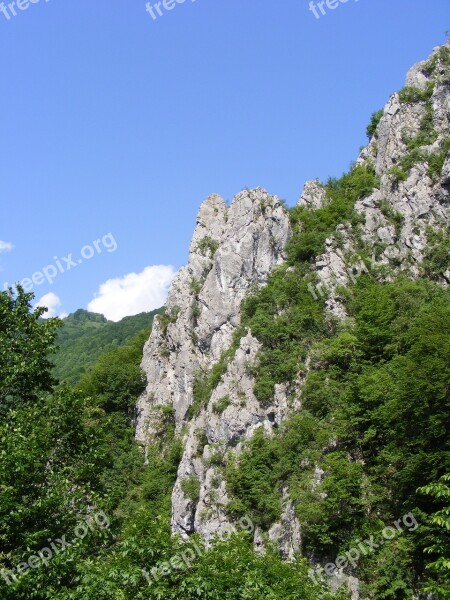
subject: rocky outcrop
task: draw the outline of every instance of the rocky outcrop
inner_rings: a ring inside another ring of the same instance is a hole
[[[211,460],[212,454],[238,444],[252,433],[252,429],[264,421],[269,429],[274,419],[282,419],[288,407],[274,407],[275,417],[260,408],[252,392],[253,381],[248,373],[248,365],[257,356],[258,342],[249,335],[243,338],[223,380],[213,393],[209,402],[197,415],[189,420],[187,414],[194,401],[193,392],[194,380],[218,362],[223,352],[230,346],[234,332],[240,323],[240,305],[245,295],[255,288],[264,284],[272,270],[285,259],[284,249],[291,234],[288,212],[280,201],[260,188],[239,193],[229,207],[219,196],[210,196],[201,206],[190,250],[188,265],[180,270],[172,286],[165,309],[165,316],[156,319],[151,336],[145,347],[142,367],[147,377],[148,385],[137,406],[137,439],[147,446],[160,429],[161,406],[174,407],[177,432],[184,426],[184,452],[179,468],[179,476],[173,492],[173,529],[187,535],[197,529],[206,536],[218,531],[226,519],[221,508],[226,502],[226,492],[223,485],[214,486],[215,470]],[[196,505],[182,492],[182,480],[196,476],[200,485],[200,498]],[[203,447],[199,447],[199,438],[203,439]],[[221,413],[216,406],[221,401]]]
[[[433,160],[442,152],[450,137],[450,67],[442,54],[450,49],[448,45],[434,49],[429,59],[414,66],[407,75],[405,86],[426,93],[424,97],[414,94],[396,93],[389,99],[375,133],[367,147],[363,149],[357,161],[359,165],[373,165],[380,180],[379,189],[374,189],[371,195],[358,201],[355,208],[364,221],[360,227],[352,230],[342,224],[338,229],[336,238],[328,239],[325,255],[318,257],[316,264],[318,278],[328,295],[327,305],[335,316],[342,317],[345,313],[336,290],[340,286],[348,284],[352,278],[363,272],[383,266],[417,277],[428,243],[428,229],[443,230],[448,229],[450,196],[450,161],[447,155],[442,172],[430,173],[429,159]],[[372,249],[370,261],[363,263],[358,259],[355,241],[356,236],[360,237],[368,249]],[[420,145],[419,138],[425,131],[424,145]],[[400,174],[396,169],[405,172]]]
[[[142,367],[147,376],[147,389],[139,400],[137,410],[137,439],[146,444],[152,432],[152,424],[161,405],[173,405],[178,431],[185,421],[186,414],[193,401],[193,382],[196,375],[209,369],[229,346],[234,332],[240,321],[240,305],[243,298],[253,287],[264,284],[273,268],[284,260],[284,248],[291,234],[288,214],[281,202],[261,189],[239,193],[229,207],[218,195],[210,196],[202,205],[198,213],[197,224],[191,244],[188,265],[180,270],[174,281],[166,304],[164,317],[156,319],[151,336],[145,347]]]
[[[326,204],[327,198],[327,194],[325,189],[323,185],[318,180],[314,180],[306,183],[304,189],[300,198],[298,202],[298,206],[313,210],[320,208]]]
[[[220,196],[212,195],[201,205],[186,267],[180,270],[172,286],[163,316],[156,318],[151,336],[145,347],[142,365],[148,384],[138,403],[137,438],[147,447],[161,431],[161,407],[173,407],[177,433],[182,438],[184,450],[172,496],[172,528],[186,537],[195,531],[207,538],[226,529],[229,519],[226,508],[229,500],[221,469],[230,451],[237,452],[260,426],[269,434],[294,411],[301,409],[301,381],[293,382],[290,391],[283,385],[277,386],[270,406],[261,406],[253,392],[254,384],[252,369],[261,346],[248,330],[237,340],[219,381],[203,405],[194,404],[194,381],[219,363],[231,344],[240,324],[240,306],[243,298],[256,288],[265,284],[271,272],[285,260],[284,249],[291,235],[288,212],[279,200],[262,189],[242,191],[229,206]],[[379,186],[355,204],[361,225],[340,224],[333,236],[326,240],[324,253],[314,262],[318,285],[311,293],[326,296],[328,311],[340,320],[346,316],[338,290],[365,272],[384,267],[386,275],[401,270],[413,276],[419,273],[428,241],[428,229],[441,230],[449,226],[448,210],[450,194],[450,156],[444,156],[442,172],[430,169],[428,158],[438,156],[450,136],[450,103],[449,68],[439,47],[428,60],[415,66],[407,75],[407,85],[422,91],[426,96],[394,94],[389,101],[370,143],[361,153],[356,163],[374,167],[379,179]],[[287,490],[283,489],[283,512],[279,523],[274,523],[268,533],[269,539],[276,540],[284,557],[290,559],[299,551],[302,531]],[[323,207],[328,202],[326,190],[317,180],[306,184],[298,205],[313,210]],[[410,142],[423,133],[424,122],[430,135],[414,160],[405,161],[414,145]],[[194,498],[186,497],[184,481],[196,479],[200,493]],[[256,530],[255,545],[263,549],[265,536]],[[357,249],[363,243],[371,260],[360,258]],[[352,595],[357,598],[357,582],[352,581]]]

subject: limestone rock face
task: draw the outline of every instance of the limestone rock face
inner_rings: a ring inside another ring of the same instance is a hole
[[[445,161],[442,173],[442,182],[444,186],[450,186],[450,152],[447,156],[446,161]]]
[[[274,267],[284,261],[284,248],[291,234],[288,214],[281,202],[261,189],[240,192],[229,207],[219,196],[211,196],[201,205],[190,249],[188,265],[181,269],[173,283],[166,306],[166,316],[155,320],[151,336],[145,347],[142,367],[147,376],[148,386],[138,403],[137,439],[147,446],[160,429],[161,406],[173,406],[178,433],[185,424],[184,453],[179,468],[179,476],[173,491],[173,529],[185,534],[198,530],[206,536],[220,531],[227,521],[220,508],[226,504],[226,493],[223,483],[215,488],[215,465],[207,466],[212,454],[223,451],[249,437],[255,426],[265,421],[270,430],[273,417],[260,408],[253,394],[253,380],[247,370],[255,358],[260,344],[249,335],[243,338],[225,377],[214,392],[207,406],[195,417],[189,420],[186,414],[193,401],[193,384],[196,377],[216,363],[231,343],[233,334],[240,322],[240,304],[245,295],[255,286],[263,285]],[[182,493],[182,481],[193,476],[200,481],[200,499],[197,506]],[[278,408],[277,420],[281,420],[286,412]],[[220,413],[215,405],[222,400],[222,408]],[[209,443],[199,448],[200,439]]]
[[[137,439],[147,444],[160,405],[174,406],[177,428],[181,428],[193,399],[193,381],[196,374],[211,367],[230,345],[233,333],[240,322],[240,303],[252,287],[264,284],[273,268],[284,260],[284,248],[291,234],[288,214],[281,202],[261,189],[242,192],[235,197],[230,207],[217,195],[211,196],[201,205],[194,234],[190,248],[188,265],[180,270],[174,281],[165,307],[166,316],[155,320],[151,336],[144,349],[143,367],[149,385],[137,404]]]
[[[358,201],[355,208],[363,220],[358,233],[367,246],[374,248],[370,264],[364,264],[357,258],[352,266],[345,257],[356,253],[350,232],[342,225],[338,226],[341,250],[336,250],[335,239],[327,240],[326,253],[319,257],[316,264],[318,279],[328,292],[327,306],[336,317],[343,317],[345,313],[335,289],[350,282],[353,277],[371,268],[389,265],[413,276],[417,275],[428,244],[427,232],[429,228],[439,231],[447,230],[449,222],[450,188],[450,153],[446,157],[442,171],[431,173],[427,159],[436,158],[442,151],[450,136],[450,69],[440,58],[441,50],[447,46],[435,49],[427,61],[420,62],[409,71],[406,80],[406,86],[417,88],[422,91],[431,90],[429,101],[405,101],[401,94],[395,93],[388,102],[376,131],[368,146],[363,149],[357,161],[359,165],[372,165],[380,179],[379,189],[374,189],[371,195]],[[411,156],[411,140],[416,139],[424,128],[424,123],[430,116],[433,133],[429,144],[420,147],[420,156],[405,174],[405,180],[397,179],[395,169],[404,169],[404,159]]]
[[[151,445],[154,436],[161,435],[161,415],[165,406],[173,409],[177,434],[182,439],[183,453],[172,495],[172,530],[186,536],[197,531],[207,539],[227,528],[230,518],[226,509],[229,498],[221,470],[230,452],[238,452],[260,426],[270,435],[293,411],[301,410],[301,379],[289,385],[277,385],[270,406],[261,406],[253,392],[254,382],[252,367],[257,360],[260,344],[250,332],[244,332],[217,385],[204,405],[193,407],[195,379],[210,370],[230,347],[241,320],[240,307],[242,300],[254,289],[265,284],[271,272],[285,261],[285,247],[291,235],[288,211],[277,198],[259,188],[238,193],[229,207],[218,195],[210,196],[200,207],[187,265],[180,270],[172,285],[163,316],[155,318],[151,337],[145,346],[142,366],[147,378],[147,387],[137,404],[136,437],[145,446]],[[324,253],[316,259],[314,267],[318,283],[312,294],[326,294],[329,313],[340,320],[347,316],[338,290],[355,280],[361,273],[380,268],[415,276],[419,271],[427,248],[429,227],[439,232],[449,227],[450,154],[440,156],[442,169],[431,169],[430,165],[443,149],[450,135],[450,75],[437,48],[428,60],[413,67],[407,75],[407,84],[429,94],[428,101],[405,101],[404,95],[394,94],[388,102],[376,131],[367,147],[360,154],[357,164],[372,166],[379,179],[379,185],[356,203],[355,209],[360,218],[358,227],[342,222],[325,244]],[[272,525],[267,534],[270,539],[276,540],[284,557],[292,558],[300,549],[302,531],[287,489],[283,489],[281,521]],[[326,206],[328,200],[325,187],[316,180],[306,184],[298,205],[313,210]],[[428,145],[421,147],[421,155],[401,178],[398,174],[411,150],[411,142],[431,119],[433,132]],[[185,497],[183,480],[197,479],[199,494],[194,498]],[[369,264],[358,256],[357,246],[362,243],[373,253]],[[259,530],[255,532],[255,546],[263,550],[265,537]],[[357,599],[357,585],[352,583],[352,596]],[[450,282],[449,271],[441,283]]]
[[[325,204],[327,200],[327,196],[326,191],[322,184],[317,180],[312,180],[314,181],[309,181],[305,184],[304,189],[300,198],[298,202],[298,206],[303,207],[314,210],[320,208]]]
[[[296,516],[295,509],[292,501],[289,496],[288,488],[284,488],[282,494],[282,503],[283,507],[280,522],[273,524],[268,533],[269,539],[277,544],[280,549],[280,553],[283,558],[287,560],[292,560],[300,553],[301,547],[301,529],[300,524]]]

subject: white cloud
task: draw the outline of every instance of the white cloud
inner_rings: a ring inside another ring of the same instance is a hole
[[[12,251],[13,247],[13,244],[0,240],[0,253]]]
[[[60,299],[57,295],[51,292],[42,297],[36,304],[35,307],[48,307],[48,312],[44,313],[42,316],[43,319],[48,319],[57,316],[63,318],[67,316],[67,313],[60,313],[58,316],[58,309],[62,303]]]
[[[127,316],[131,316],[143,312],[147,312],[160,307],[165,303],[170,285],[175,274],[174,266],[163,265],[147,266],[141,273],[130,273],[120,278],[109,280],[102,284],[98,292],[87,308],[90,311],[103,314],[108,319],[116,322]]]

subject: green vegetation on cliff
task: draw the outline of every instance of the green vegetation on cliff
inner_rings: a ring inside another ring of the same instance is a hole
[[[0,381],[5,392],[19,388],[22,375],[28,376],[27,397],[22,399],[19,392],[3,406],[4,418],[0,426],[0,532],[0,595],[7,600],[72,600],[199,599],[258,600],[262,597],[290,600],[344,600],[344,596],[329,594],[308,577],[308,565],[303,558],[289,564],[282,561],[276,551],[271,549],[264,555],[254,554],[251,536],[239,531],[228,541],[218,541],[209,549],[196,537],[186,543],[172,536],[170,527],[171,493],[181,455],[181,444],[175,433],[172,412],[162,411],[161,429],[148,453],[145,467],[142,449],[134,443],[133,427],[127,414],[129,400],[143,383],[138,372],[144,336],[137,336],[128,344],[105,355],[74,391],[67,384],[50,390],[51,364],[41,359],[39,370],[17,368],[23,356],[44,356],[54,348],[57,320],[39,321],[40,311],[32,313],[31,297],[20,292],[16,299],[0,292],[1,340],[4,348],[10,339],[18,340],[11,350],[0,354]],[[186,552],[191,558],[183,568],[163,569],[156,579],[150,579],[150,572],[159,563],[167,564],[174,557]],[[194,484],[188,484],[189,493],[195,494]],[[35,334],[40,340],[40,347],[35,346]]]
[[[348,291],[346,302],[351,321],[336,328],[332,326],[310,346],[311,358],[301,398],[303,409],[288,420],[270,438],[260,431],[247,445],[242,455],[229,463],[226,474],[229,489],[234,497],[230,508],[237,515],[248,514],[264,528],[279,519],[281,491],[287,485],[302,525],[304,551],[326,560],[350,550],[361,536],[380,536],[381,530],[411,511],[420,525],[417,531],[405,534],[388,549],[383,548],[360,560],[357,572],[375,598],[410,598],[423,572],[424,550],[438,534],[436,524],[430,526],[430,516],[439,505],[439,498],[434,501],[416,490],[421,486],[430,485],[450,470],[450,398],[448,384],[450,373],[450,293],[429,282],[400,279],[384,285],[362,275],[355,286]],[[400,551],[404,564],[394,580],[390,580],[391,565],[386,562],[386,552]],[[290,361],[293,350],[291,346],[283,358]]]
[[[442,537],[430,515],[443,504],[417,491],[420,486],[429,486],[450,471],[450,397],[448,385],[450,378],[450,291],[428,281],[397,278],[388,283],[377,281],[374,273],[360,275],[356,282],[341,293],[349,318],[343,322],[334,321],[324,310],[325,299],[314,293],[313,259],[324,250],[324,240],[345,220],[354,224],[354,242],[359,245],[358,220],[353,208],[356,200],[370,194],[377,181],[371,170],[357,166],[340,180],[327,183],[328,201],[321,210],[296,208],[291,211],[294,234],[288,245],[287,263],[276,270],[265,287],[243,302],[243,329],[249,329],[263,346],[253,370],[256,395],[264,405],[272,403],[275,383],[291,385],[299,376],[306,379],[300,397],[302,408],[269,436],[261,430],[245,445],[243,453],[230,459],[224,472],[231,497],[230,510],[234,516],[248,514],[264,529],[280,518],[282,491],[287,488],[302,524],[303,552],[327,562],[352,549],[362,537],[375,536],[410,511],[421,524],[417,534],[413,531],[359,561],[355,574],[363,580],[363,593],[372,598],[409,599],[423,584],[426,546],[440,566],[450,559],[447,550],[437,559],[441,546],[434,541]],[[425,271],[435,264],[448,264],[448,252],[444,253],[441,242],[429,247]],[[429,569],[428,589],[440,589],[445,578],[440,569]],[[387,560],[390,552],[397,556],[395,565]]]

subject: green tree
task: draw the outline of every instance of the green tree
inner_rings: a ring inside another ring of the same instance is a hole
[[[57,331],[62,324],[59,319],[53,318],[45,320],[41,318],[49,309],[40,307],[33,310],[31,304],[34,295],[25,293],[22,287],[18,285],[16,294],[12,289],[0,293],[0,416],[5,414],[11,408],[25,405],[36,400],[41,392],[50,391],[56,382],[51,374],[52,365],[48,356],[56,351],[55,342]]]
[[[142,355],[143,346],[149,334],[144,331],[131,340],[126,346],[111,351],[102,356],[97,362],[91,373],[83,377],[78,385],[78,389],[87,395],[96,399],[96,403],[108,412],[121,411],[127,412],[136,403],[136,399],[145,388],[145,377],[139,366]]]
[[[384,109],[382,109],[372,113],[370,122],[366,130],[367,137],[370,139],[373,137],[384,113]]]
[[[84,399],[67,388],[61,388],[52,395],[40,397],[39,401],[15,410],[10,410],[0,427],[0,570],[17,573],[17,566],[49,545],[49,540],[55,541],[65,534],[70,542],[75,538],[74,531],[77,524],[85,520],[90,513],[102,509],[109,513],[101,478],[106,466],[106,451],[103,432],[93,425],[89,409]],[[89,534],[84,541],[69,549],[47,566],[32,570],[9,587],[4,578],[0,580],[0,597],[5,598],[51,598],[56,596],[46,595],[59,579],[73,579],[79,557],[92,555],[104,544],[106,532],[98,530]]]
[[[440,509],[432,514],[429,520],[434,529],[432,536],[432,545],[424,550],[433,557],[433,561],[426,566],[432,576],[432,580],[427,583],[426,591],[433,594],[440,599],[446,599],[450,597],[450,488],[450,474],[446,474],[440,478],[438,482],[429,484],[418,489],[419,493],[426,494],[434,499],[436,503],[443,505]]]

